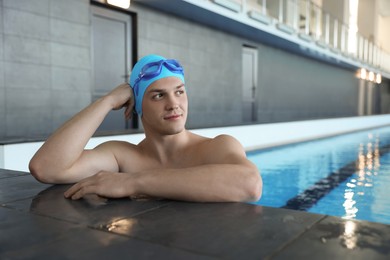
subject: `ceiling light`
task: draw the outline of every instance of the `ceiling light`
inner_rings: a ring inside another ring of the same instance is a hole
[[[378,84],[379,84],[383,81],[382,80],[381,74],[377,73],[376,76],[375,82]]]
[[[126,9],[128,9],[130,6],[130,0],[107,0],[107,3],[111,5]]]
[[[374,81],[375,77],[375,76],[374,72],[370,71],[368,75],[368,80],[370,81]]]
[[[367,73],[366,69],[362,68],[360,70],[360,78],[364,80],[367,78]]]

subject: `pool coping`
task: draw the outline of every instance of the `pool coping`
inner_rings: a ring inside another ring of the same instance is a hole
[[[378,127],[390,126],[390,114],[388,115],[379,115],[355,117],[336,118],[275,123],[269,124],[239,125],[241,126],[222,127],[199,129],[192,129],[191,132],[210,138],[223,134],[231,135],[237,139],[242,145],[246,151],[250,151],[308,141],[315,139],[319,139],[342,134],[365,130]],[[28,171],[28,163],[31,158],[43,143],[43,141],[35,142],[16,143],[4,145],[0,145],[0,168],[22,171]],[[92,137],[86,146],[86,149],[91,149],[104,142],[112,140],[124,141],[137,144],[145,137],[144,133],[137,133],[125,134],[124,133],[117,135],[108,135]]]
[[[135,258],[146,259],[158,257],[162,259],[214,259],[219,258],[276,259],[316,257],[314,259],[344,259],[348,257],[356,259],[385,259],[390,253],[390,225],[358,220],[348,220],[336,217],[293,210],[268,207],[243,203],[195,203],[163,200],[157,201],[133,201],[128,199],[106,200],[95,197],[77,201],[71,201],[64,198],[63,193],[70,185],[48,185],[39,183],[28,173],[11,171],[0,169],[0,214],[2,221],[0,237],[0,257],[13,259],[28,258],[88,258],[103,259],[114,256],[119,259],[126,259],[130,256]]]

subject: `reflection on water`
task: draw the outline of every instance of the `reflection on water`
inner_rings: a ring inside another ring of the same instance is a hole
[[[363,198],[362,197],[371,195],[371,191],[374,187],[373,176],[377,176],[380,169],[380,148],[379,146],[380,136],[378,133],[373,144],[374,135],[370,133],[368,135],[368,143],[360,143],[358,150],[358,157],[356,163],[356,168],[357,172],[346,184],[346,188],[344,192],[344,201],[343,206],[345,210],[345,213],[342,217],[346,219],[355,219],[359,210],[359,206],[356,202]],[[361,206],[370,206],[364,204]]]
[[[351,176],[328,194],[327,196],[322,199],[312,208],[308,211],[319,213],[343,217],[345,219],[359,219],[390,224],[390,202],[387,198],[390,181],[390,177],[388,173],[390,172],[390,132],[388,127],[381,130],[373,130],[363,138],[360,142],[355,144],[355,149],[357,152],[355,163],[355,169]]]
[[[266,206],[294,208],[311,212],[342,217],[346,219],[359,219],[390,224],[390,201],[386,199],[390,183],[390,153],[390,127],[385,127],[363,132],[360,132],[270,149],[248,154],[248,158],[258,166],[261,172],[264,184],[262,199],[255,204]]]
[[[343,204],[343,205],[345,209],[345,213],[346,213],[343,217],[347,219],[350,219],[356,217],[356,212],[357,214],[358,210],[356,206],[356,202],[353,198],[353,197],[355,193],[350,189],[346,189],[345,192],[344,196],[345,200]]]

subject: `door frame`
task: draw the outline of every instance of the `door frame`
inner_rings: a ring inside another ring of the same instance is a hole
[[[247,53],[251,55],[252,57],[252,77],[253,75],[252,82],[253,83],[252,90],[252,96],[250,100],[246,100],[242,99],[242,102],[246,102],[250,101],[251,105],[251,122],[256,122],[257,120],[257,102],[258,82],[258,49],[247,45],[243,45],[242,48],[242,54]],[[243,87],[245,86],[242,86],[242,91],[244,91]],[[242,77],[242,84],[244,80]]]
[[[126,54],[126,70],[128,75],[130,75],[131,70],[136,63],[138,59],[138,24],[138,20],[137,13],[134,11],[117,7],[99,2],[95,0],[91,0],[90,12],[91,26],[91,45],[90,52],[91,62],[91,66],[93,66],[94,62],[93,36],[93,29],[92,16],[95,14],[100,15],[106,18],[117,20],[115,13],[121,13],[128,16],[132,22],[127,25],[130,32],[126,40],[126,48],[129,52],[129,54]],[[139,129],[139,120],[135,113],[132,117],[132,129]],[[95,84],[95,73],[94,69],[95,68],[91,67],[91,79],[92,84]],[[91,95],[94,95],[93,88],[94,85],[92,85],[91,90]],[[129,128],[127,120],[126,122],[126,129]],[[131,59],[129,59],[130,53],[131,55]]]

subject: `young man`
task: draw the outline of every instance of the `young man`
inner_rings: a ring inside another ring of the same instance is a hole
[[[54,133],[35,154],[29,165],[31,173],[41,182],[50,183],[77,183],[64,193],[66,198],[79,199],[88,194],[95,194],[105,197],[113,198],[147,196],[180,200],[205,202],[242,201],[258,201],[262,191],[262,182],[258,169],[247,159],[243,148],[237,140],[230,136],[221,135],[212,139],[196,135],[185,129],[185,124],[187,117],[188,102],[186,93],[183,69],[176,60],[169,60],[157,55],[148,55],[137,62],[133,69],[130,79],[130,84],[122,84],[103,97],[93,103],[77,114]],[[137,145],[126,142],[112,141],[104,143],[91,150],[83,149],[110,110],[125,107],[125,117],[130,118],[135,103],[136,112],[141,116],[146,138]]]

